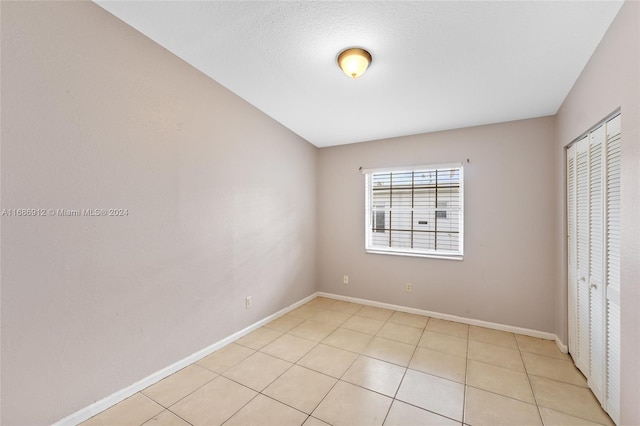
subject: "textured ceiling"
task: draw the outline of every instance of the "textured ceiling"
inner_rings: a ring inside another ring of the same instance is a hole
[[[363,2],[179,1],[96,1],[104,8],[318,147],[486,124],[555,114],[620,8],[622,1],[442,2],[367,1]],[[352,81],[337,68],[336,57],[343,48],[354,46],[364,47],[373,54],[372,66],[362,78]]]

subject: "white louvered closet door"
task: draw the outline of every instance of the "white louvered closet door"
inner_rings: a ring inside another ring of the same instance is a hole
[[[620,182],[621,160],[621,119],[619,115],[606,123],[606,186],[605,208],[606,230],[606,263],[606,371],[605,408],[613,420],[619,425],[620,419],[620,349],[621,345],[620,324],[620,255],[621,251],[620,240]]]
[[[568,240],[568,300],[569,350],[577,366],[587,377],[589,386],[599,401],[615,422],[619,424],[620,384],[620,190],[621,119],[618,115],[592,130],[589,134],[572,145],[567,152],[567,214]]]
[[[567,156],[567,217],[568,239],[567,245],[568,249],[568,330],[569,328],[568,342],[569,352],[573,354],[577,353],[578,343],[577,319],[578,319],[577,309],[578,305],[577,299],[578,295],[577,290],[577,263],[576,237],[576,144],[574,144],[568,149]]]
[[[589,386],[599,401],[603,403],[605,380],[605,336],[604,283],[603,273],[605,260],[603,254],[603,237],[604,233],[603,224],[603,196],[604,192],[603,183],[603,148],[605,140],[605,126],[604,124],[591,132],[589,136],[589,254],[589,268],[588,283],[590,303],[589,305],[590,331],[590,373],[588,377]]]
[[[576,365],[588,379],[590,373],[590,321],[589,317],[590,307],[590,294],[587,280],[589,272],[589,181],[588,154],[589,142],[587,136],[576,143],[576,215],[575,219],[576,227],[575,233],[576,237],[576,296],[577,300],[576,307],[577,316],[576,321],[576,332],[577,336],[576,349],[573,354]]]

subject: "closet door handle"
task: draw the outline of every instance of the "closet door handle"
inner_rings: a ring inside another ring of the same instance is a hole
[[[597,289],[597,283],[592,282],[590,285],[591,288]]]
[[[579,281],[582,282],[586,282],[586,281],[585,277],[580,277]]]

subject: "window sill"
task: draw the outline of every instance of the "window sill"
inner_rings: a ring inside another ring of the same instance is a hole
[[[464,257],[463,255],[447,254],[438,255],[436,254],[426,254],[407,252],[397,251],[393,251],[370,249],[365,249],[366,253],[371,254],[389,255],[411,257],[429,258],[436,259],[453,260],[462,261]]]

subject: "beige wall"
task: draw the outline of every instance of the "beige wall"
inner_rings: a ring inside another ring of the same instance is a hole
[[[2,217],[2,425],[52,423],[183,358],[315,292],[315,170],[317,149],[97,6],[87,2],[2,2],[2,134],[2,208],[128,208],[127,217]],[[253,309],[244,309],[244,297],[253,296]]]
[[[619,107],[622,114],[622,242],[621,287],[622,384],[621,424],[640,424],[640,360],[640,138],[640,31],[640,3],[627,1],[624,5],[558,112],[556,124],[556,168],[560,176],[564,176],[565,146]],[[557,333],[566,341],[566,241],[562,236],[566,235],[566,222],[562,220],[556,233],[559,237],[557,241],[560,263],[559,268],[561,279],[556,296],[557,306]],[[564,179],[558,179],[558,215],[564,215]]]
[[[624,424],[640,424],[640,373],[636,365],[640,355],[640,214],[639,45],[640,3],[626,3],[556,116],[434,133],[318,150],[92,3],[23,3],[1,2],[1,198],[2,208],[128,208],[127,217],[1,217],[1,424],[52,423],[318,290],[556,333],[566,342],[566,312],[564,200],[564,146],[619,106],[623,114],[623,135],[622,418]],[[465,161],[465,259],[457,261],[365,254],[364,249],[364,179],[357,168],[448,162]],[[254,297],[254,308],[244,310],[244,297]],[[404,293],[404,282],[413,282],[413,293]],[[342,274],[350,274],[350,285],[342,284]]]
[[[554,261],[556,246],[552,237],[557,219],[555,183],[559,178],[554,172],[554,118],[546,117],[519,121],[321,149],[318,158],[318,285],[322,291],[549,332],[555,329],[553,298],[557,281]],[[465,165],[465,255],[463,261],[367,254],[364,249],[364,177],[357,168],[461,162]],[[413,293],[405,293],[404,282],[413,282]],[[350,274],[350,284],[342,284],[344,274]]]

